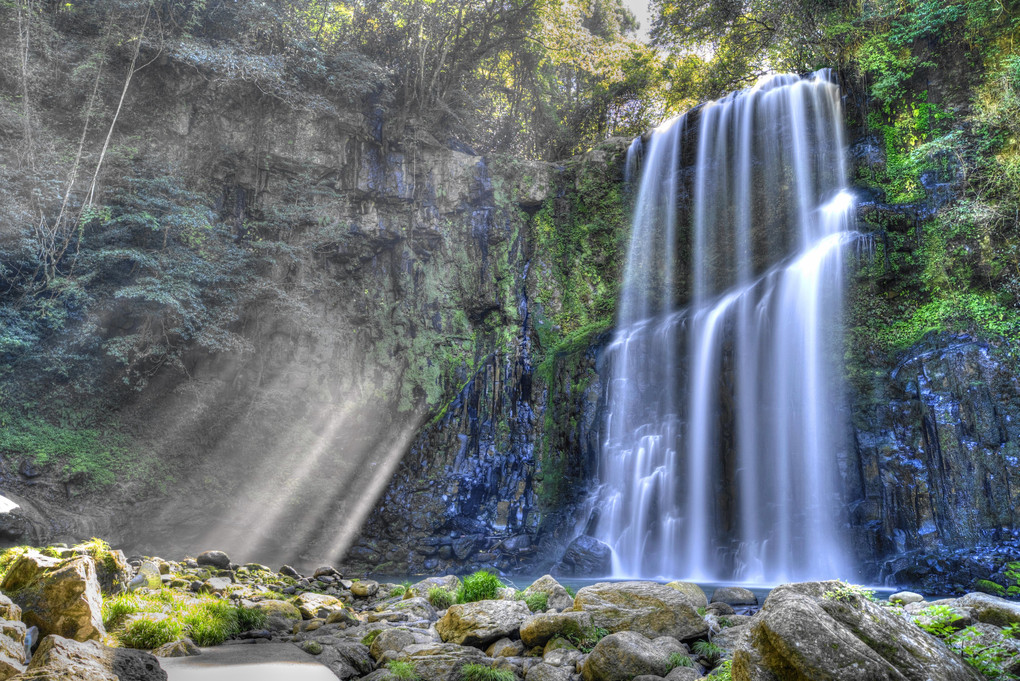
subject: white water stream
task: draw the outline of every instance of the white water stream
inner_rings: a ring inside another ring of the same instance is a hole
[[[709,104],[698,111],[693,181],[682,169],[687,117],[664,122],[645,142],[636,139],[628,154],[628,174],[639,171],[632,232],[615,338],[611,346],[612,376],[608,389],[609,410],[601,456],[598,537],[614,548],[614,576],[679,578],[775,583],[787,580],[847,576],[851,573],[840,531],[837,454],[841,446],[839,370],[842,250],[856,235],[847,229],[854,206],[846,187],[842,114],[838,86],[823,72],[809,78],[770,76],[750,89]],[[677,312],[678,282],[689,282],[691,306]],[[692,237],[688,246],[678,237],[688,223]]]

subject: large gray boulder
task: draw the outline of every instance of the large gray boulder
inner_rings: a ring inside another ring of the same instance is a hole
[[[592,627],[592,617],[588,612],[569,611],[561,613],[542,613],[532,616],[520,626],[520,638],[527,647],[542,646],[555,637],[560,636],[566,638],[583,638],[586,629]]]
[[[19,681],[166,681],[167,675],[155,657],[144,651],[107,647],[95,641],[80,642],[57,636],[50,635],[42,640],[25,673],[15,678]]]
[[[102,599],[95,564],[91,557],[81,556],[64,561],[47,557],[31,549],[17,559],[0,585],[0,589],[22,608],[22,621],[28,626],[37,626],[43,636],[52,634],[80,641],[98,639],[106,634],[101,615]]]
[[[974,592],[967,594],[956,601],[957,605],[970,609],[973,617],[979,622],[1003,627],[1020,622],[1020,603],[987,594]]]
[[[706,594],[700,586],[692,582],[680,581],[671,581],[665,585],[674,589],[688,596],[692,604],[697,608],[708,606],[708,600]]]
[[[713,593],[711,600],[712,603],[724,603],[731,606],[738,605],[758,605],[757,598],[753,592],[746,588],[735,586],[725,586],[716,588]]]
[[[751,649],[737,649],[733,658],[733,675],[735,679],[778,679],[782,681],[977,681],[984,678],[938,640],[904,618],[862,596],[855,595],[838,581],[784,584],[772,591],[751,626]]]
[[[681,641],[702,637],[708,633],[708,625],[698,613],[691,597],[673,588],[653,582],[635,581],[614,583],[598,583],[581,589],[574,598],[575,610],[590,613],[594,626],[606,628],[609,632],[633,631],[648,637],[671,636]]]
[[[572,598],[563,586],[550,575],[544,575],[534,582],[523,591],[525,597],[535,593],[544,593],[548,596],[548,600],[547,604],[549,608],[561,611],[571,609],[574,603]]]
[[[408,631],[399,629],[393,629],[384,631],[377,635],[372,642],[370,649],[370,653],[373,659],[380,660],[387,651],[400,651],[407,647],[416,643],[416,639],[414,635]]]
[[[483,648],[503,637],[516,638],[521,625],[532,615],[524,601],[494,601],[488,600],[450,606],[446,613],[436,624],[436,630],[444,642],[462,645],[478,646]]]
[[[644,636],[632,631],[623,631],[606,637],[599,641],[581,665],[581,671],[584,681],[629,681],[638,675],[649,675],[664,677],[668,672],[668,655],[658,646]]]
[[[404,648],[396,659],[414,664],[415,675],[422,681],[462,681],[462,668],[468,664],[482,664],[489,665],[493,661],[477,648],[446,643],[438,644],[417,644]]]
[[[25,639],[27,631],[26,625],[21,622],[21,609],[6,596],[0,593],[0,681],[4,681],[24,671],[26,667],[26,660]]]

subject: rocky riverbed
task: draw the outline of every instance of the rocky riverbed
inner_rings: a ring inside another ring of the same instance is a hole
[[[14,548],[0,555],[0,618],[0,679],[157,681],[168,678],[159,659],[206,654],[200,646],[238,646],[230,657],[257,663],[260,646],[287,644],[329,669],[340,680],[394,681],[692,681],[696,679],[774,681],[878,679],[921,681],[1011,678],[1020,671],[1020,603],[980,593],[929,602],[919,594],[900,592],[880,602],[866,589],[838,581],[787,584],[776,587],[760,606],[752,592],[738,587],[721,587],[708,595],[695,583],[636,581],[592,584],[572,593],[547,574],[521,591],[502,585],[494,574],[434,577],[400,585],[350,578],[325,565],[304,576],[293,568],[234,563],[224,552],[210,551],[179,561],[139,556],[128,557],[96,540],[72,547]]]

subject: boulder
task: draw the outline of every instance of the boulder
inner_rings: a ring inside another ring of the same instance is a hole
[[[210,550],[201,553],[196,559],[197,565],[204,565],[226,570],[230,568],[231,561],[228,555],[222,551]]]
[[[20,608],[4,595],[0,593],[0,681],[7,679],[25,671],[26,659],[26,640],[27,626],[20,621],[21,613]]]
[[[629,681],[637,676],[644,675],[665,676],[668,671],[668,657],[646,637],[633,631],[622,631],[608,636],[598,642],[581,666],[581,673],[585,681]]]
[[[393,610],[406,615],[406,621],[419,621],[423,620],[431,622],[435,621],[438,617],[436,610],[425,598],[419,597],[400,600],[392,606]]]
[[[970,609],[975,619],[980,622],[1001,627],[1020,622],[1020,603],[987,594],[974,592],[967,594],[956,601],[957,605]]]
[[[304,619],[312,619],[318,617],[325,618],[335,611],[345,609],[344,603],[337,598],[323,594],[309,593],[303,593],[295,599],[294,604],[298,609]]]
[[[380,660],[387,651],[400,651],[407,647],[416,643],[415,635],[405,630],[394,629],[383,631],[376,636],[370,647],[370,653],[373,659]]]
[[[17,681],[166,681],[167,675],[154,656],[144,651],[119,648],[110,648],[95,641],[79,642],[58,636],[50,635],[41,641],[25,673],[19,677]]]
[[[463,681],[461,669],[468,664],[490,664],[492,660],[477,648],[446,643],[433,644],[418,644],[406,647],[396,659],[414,664],[415,673],[420,681]]]
[[[555,567],[552,573],[560,575],[584,577],[598,577],[612,574],[612,549],[606,544],[590,536],[583,535],[573,540],[568,546],[559,563]]]
[[[666,681],[696,681],[702,678],[700,671],[694,667],[676,667],[669,672],[665,677]]]
[[[531,615],[530,611],[524,601],[480,601],[471,603],[452,605],[447,612],[436,624],[436,630],[444,642],[483,647],[503,637],[516,637],[521,626]]]
[[[454,575],[448,575],[439,577],[429,577],[414,584],[408,589],[415,592],[416,596],[427,597],[429,589],[436,587],[444,588],[452,593],[456,592],[459,588],[461,584],[460,579]]]
[[[692,582],[678,581],[671,581],[665,585],[676,590],[688,596],[691,602],[696,608],[708,606],[708,600],[706,594],[700,586]]]
[[[361,580],[352,584],[350,588],[353,595],[360,598],[368,598],[375,595],[379,590],[379,583],[372,580]]]
[[[319,566],[313,573],[313,577],[317,578],[325,576],[334,577],[340,579],[344,578],[342,574],[332,566]]]
[[[748,589],[736,586],[728,586],[724,587],[719,587],[714,590],[711,600],[714,603],[718,602],[727,604],[731,606],[742,605],[758,605],[758,600],[754,593]]]
[[[983,677],[938,640],[898,615],[861,596],[846,593],[845,585],[835,581],[781,585],[772,591],[751,626],[751,650],[739,650],[734,653],[733,677],[743,679],[781,679],[785,681],[808,681],[818,679],[837,681],[977,681]]]
[[[698,613],[690,597],[673,588],[653,582],[636,581],[632,582],[599,583],[580,589],[575,598],[575,610],[590,613],[594,627],[602,627],[612,632],[633,631],[648,637],[671,636],[681,641],[702,637],[708,633],[708,625]]]
[[[547,650],[543,656],[543,663],[553,666],[562,667],[567,667],[574,670],[576,663],[582,659],[583,655],[579,650],[563,647],[552,650]]]
[[[221,594],[225,594],[230,588],[233,583],[231,579],[227,577],[214,577],[205,581],[200,588],[200,592],[204,593]]]
[[[17,559],[0,586],[22,609],[22,621],[29,626],[37,626],[43,636],[54,634],[79,641],[98,639],[106,634],[102,621],[102,599],[94,561],[91,557],[81,556],[62,562],[30,550]]]
[[[303,642],[307,644],[318,644],[317,661],[329,668],[340,681],[363,677],[372,672],[374,665],[367,646],[357,642],[346,641],[327,636],[322,636]]]
[[[292,620],[299,620],[303,618],[301,611],[293,604],[285,601],[270,599],[252,603],[251,608],[264,613],[270,618],[277,617]]]
[[[550,575],[544,575],[534,582],[523,591],[525,597],[535,593],[545,593],[548,597],[548,607],[560,611],[571,609],[573,606],[573,599],[562,585],[561,585]]]
[[[571,669],[563,666],[555,666],[543,663],[530,667],[525,676],[525,681],[570,681],[573,675]]]
[[[521,655],[524,650],[524,645],[519,641],[515,641],[508,638],[501,638],[489,646],[486,650],[486,655],[493,658],[502,657],[515,657]]]
[[[166,643],[158,647],[152,651],[152,655],[156,657],[172,658],[194,656],[201,654],[199,647],[189,638],[184,638],[179,640]]]
[[[119,594],[126,589],[131,579],[131,568],[127,561],[123,551],[111,549],[103,552],[100,559],[96,561],[96,570],[101,592],[113,595]]]
[[[901,605],[909,605],[915,603],[923,602],[925,598],[921,595],[910,591],[900,591],[889,596],[889,602]]]
[[[520,626],[520,638],[526,646],[531,647],[544,645],[550,640],[558,636],[579,638],[583,637],[585,630],[592,626],[592,616],[586,612],[569,611],[562,613],[542,613],[531,616]]]

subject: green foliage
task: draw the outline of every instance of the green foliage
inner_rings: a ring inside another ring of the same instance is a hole
[[[268,620],[268,614],[255,608],[237,607],[236,610],[237,626],[236,628],[238,632],[260,630],[266,627]]]
[[[949,639],[957,631],[953,625],[961,619],[961,615],[948,605],[931,605],[922,609],[915,618],[915,623],[929,633],[945,640]]]
[[[576,589],[570,586],[564,585],[563,587],[568,594],[571,598],[575,598],[577,594]]]
[[[580,651],[585,654],[590,653],[596,644],[611,633],[606,629],[602,627],[589,626],[583,629],[579,634],[573,633],[567,635],[566,638]]]
[[[414,663],[409,661],[399,661],[393,660],[388,663],[387,667],[391,675],[402,681],[414,681],[419,678],[416,668]]]
[[[1000,584],[986,579],[980,579],[975,582],[974,587],[976,590],[998,596],[1004,596],[1006,592],[1006,588]]]
[[[126,647],[150,650],[181,638],[184,631],[182,622],[169,616],[153,614],[145,614],[127,623],[117,634],[118,641]]]
[[[719,645],[707,640],[697,640],[692,646],[692,651],[697,655],[705,659],[711,663],[723,656],[726,652]]]
[[[371,646],[374,641],[384,630],[380,629],[371,631],[367,634],[361,639],[361,643],[366,646]]]
[[[514,672],[508,669],[495,668],[480,664],[467,664],[462,668],[461,673],[462,681],[514,681],[515,677]]]
[[[456,596],[456,603],[465,603],[486,600],[492,600],[498,598],[498,591],[505,586],[494,573],[482,569],[464,578]]]
[[[531,612],[544,612],[548,607],[548,594],[544,592],[537,592],[525,595],[523,592],[519,592],[514,596],[518,600],[523,600],[526,604]]]
[[[434,607],[441,610],[448,608],[458,601],[458,595],[440,586],[434,586],[429,588],[427,595],[428,602]]]
[[[0,579],[2,579],[18,559],[32,547],[27,546],[17,546],[5,549],[0,554]]]
[[[713,670],[710,676],[716,681],[732,681],[732,660],[728,659],[721,662],[720,665]]]
[[[949,647],[959,653],[967,663],[987,678],[994,679],[1015,679],[1016,677],[1006,671],[1006,666],[1014,657],[1013,649],[1007,644],[1007,637],[1013,636],[1016,627],[1005,628],[999,633],[982,633],[971,625],[958,630],[955,625],[964,618],[949,606],[943,605],[931,605],[920,611],[913,621],[922,629],[946,642]]]
[[[91,423],[76,412],[66,412],[60,424],[53,424],[38,416],[21,416],[0,410],[0,449],[15,457],[25,458],[41,466],[54,465],[65,480],[74,477],[82,479],[95,488],[111,485],[123,474],[130,475],[137,460],[134,453],[128,449],[126,438],[114,431],[90,427]]]
[[[838,580],[838,585],[832,589],[824,593],[823,597],[827,599],[851,605],[859,605],[864,601],[875,601],[874,591],[865,587]]]
[[[671,671],[675,668],[680,667],[694,667],[695,665],[694,661],[687,655],[677,652],[672,652],[667,659],[667,671]]]
[[[104,599],[102,611],[104,625],[114,638],[127,647],[151,649],[163,643],[187,636],[200,646],[218,646],[233,635],[246,631],[265,628],[268,616],[259,610],[233,606],[229,602],[211,597],[196,597],[179,593],[168,588],[150,592],[124,593]],[[169,636],[173,637],[150,646],[153,641]]]

